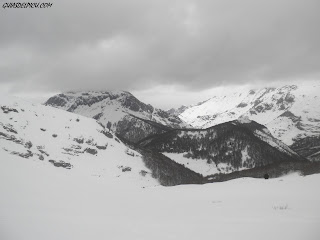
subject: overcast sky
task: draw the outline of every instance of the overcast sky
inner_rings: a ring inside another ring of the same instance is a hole
[[[2,4],[9,1],[1,0],[0,19],[0,87],[2,92],[25,94],[45,94],[71,90],[92,90],[121,89],[131,91],[148,103],[152,103],[160,107],[177,106],[183,103],[189,104],[204,95],[208,90],[219,86],[260,85],[311,79],[320,79],[320,0],[124,0],[98,0],[94,1],[72,0],[52,0],[53,6],[48,9],[3,9]]]

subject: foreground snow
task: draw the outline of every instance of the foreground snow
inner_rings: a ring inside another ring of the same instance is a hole
[[[110,177],[100,178],[94,176],[80,175],[75,171],[59,168],[55,168],[41,162],[10,155],[2,155],[0,159],[1,163],[0,174],[0,235],[2,240],[31,240],[96,239],[240,239],[282,239],[299,240],[303,239],[316,240],[320,238],[320,230],[318,226],[320,222],[320,197],[319,190],[320,174],[302,177],[295,174],[278,179],[265,180],[245,178],[222,183],[216,183],[204,185],[189,185],[174,187],[163,187],[159,186],[144,188],[128,184],[127,179]]]

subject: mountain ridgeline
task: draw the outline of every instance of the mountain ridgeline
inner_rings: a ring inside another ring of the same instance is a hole
[[[116,180],[120,181],[125,180],[136,185],[147,186],[161,185],[170,186],[184,184],[201,184],[204,180],[202,176],[158,153],[132,146],[131,143],[124,144],[113,132],[95,120],[65,111],[46,106],[28,103],[16,98],[5,98],[0,100],[0,152],[1,160],[17,157],[25,159],[25,161],[35,165],[39,171],[44,168],[53,168],[57,171],[67,171],[66,174],[87,176],[112,181]]]
[[[184,129],[174,130],[155,136],[147,138],[139,142],[139,145],[145,148],[162,153],[181,163],[197,172],[197,167],[194,166],[195,163],[202,166],[200,173],[207,176],[212,174],[227,173],[266,166],[271,164],[285,162],[305,162],[306,160],[297,154],[281,142],[273,138],[269,131],[263,126],[253,121],[247,122],[234,121],[225,123],[206,129]]]
[[[139,100],[130,93],[123,91],[103,91],[99,92],[91,91],[89,92],[69,92],[53,96],[46,101],[45,105],[61,109],[88,117],[94,118],[105,126],[109,123],[112,130],[121,137],[133,143],[137,142],[146,137],[165,132],[170,129],[175,128],[182,128],[188,126],[178,117],[144,103]]]
[[[304,82],[294,85],[287,85],[279,87],[270,87],[258,89],[239,88],[235,90],[227,89],[215,93],[211,99],[187,107],[183,106],[178,109],[171,109],[170,112],[181,118],[181,119],[195,128],[207,128],[222,123],[238,119],[241,116],[246,116],[255,121],[266,126],[271,131],[272,135],[286,144],[291,145],[298,141],[307,137],[315,137],[320,136],[320,84],[318,80],[313,82]]]
[[[301,118],[296,119],[295,115],[289,111],[296,98],[290,93],[298,88],[294,87],[286,87],[279,90],[271,88],[258,92],[250,91],[248,97],[236,106],[237,112],[224,113],[211,116],[198,115],[197,119],[202,123],[212,123],[212,119],[220,119],[221,123],[208,128],[189,128],[196,123],[185,117],[195,109],[183,106],[176,111],[172,109],[167,112],[153,107],[140,101],[130,93],[122,91],[88,92],[71,92],[55,95],[44,104],[95,119],[115,133],[130,148],[140,153],[146,167],[150,169],[153,177],[157,179],[164,185],[172,185],[192,183],[202,183],[226,180],[241,176],[262,177],[265,171],[270,172],[272,178],[290,172],[305,169],[307,174],[312,167],[305,167],[305,164],[312,164],[304,157],[318,159],[318,147],[309,152],[310,140],[297,145],[299,155],[281,141],[275,138],[265,126],[257,122],[249,120],[253,116],[267,116],[269,110],[273,112],[267,117],[287,118],[300,123]],[[250,113],[249,118],[246,112],[235,120],[223,122],[224,119],[234,118],[245,110]],[[276,94],[272,101],[277,101],[275,105],[267,103],[270,93]],[[196,105],[200,108],[209,104],[211,100]],[[179,116],[187,121],[190,125],[181,120]],[[308,152],[303,149],[307,143]],[[236,99],[240,96],[232,96]]]

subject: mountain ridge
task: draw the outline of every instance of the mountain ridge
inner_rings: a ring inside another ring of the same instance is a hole
[[[206,175],[222,173],[226,174],[231,172],[268,165],[276,161],[308,161],[301,157],[280,141],[274,138],[264,126],[253,121],[247,122],[241,120],[224,123],[204,129],[175,129],[161,134],[148,137],[137,143],[142,147],[156,151],[161,153],[175,161],[186,166],[186,168],[188,164],[193,171]]]
[[[246,116],[255,121],[267,126],[273,136],[279,139],[288,145],[292,145],[296,141],[305,137],[320,135],[320,82],[309,82],[305,84],[291,85],[287,85],[280,87],[272,87],[252,90],[242,89],[238,91],[236,90],[226,93],[222,92],[204,101],[190,106],[184,109],[178,116],[187,123],[197,128],[203,128],[238,119],[242,115]]]
[[[69,92],[56,95],[48,99],[45,103],[45,105],[54,107],[95,119],[100,122],[105,126],[109,125],[109,128],[121,136],[132,142],[135,142],[151,134],[160,133],[169,128],[182,128],[188,126],[180,118],[140,101],[129,92],[125,91],[84,91],[80,92]]]

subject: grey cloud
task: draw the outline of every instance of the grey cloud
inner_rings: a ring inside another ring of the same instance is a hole
[[[78,89],[124,89],[131,90],[144,89],[162,85],[173,85],[197,91],[224,84],[237,84],[299,78],[303,79],[320,77],[320,33],[318,29],[320,2],[316,0],[260,0],[201,0],[158,0],[121,0],[89,1],[54,1],[53,7],[49,9],[0,9],[0,82],[5,83],[10,82],[15,89],[39,88],[50,91]]]

